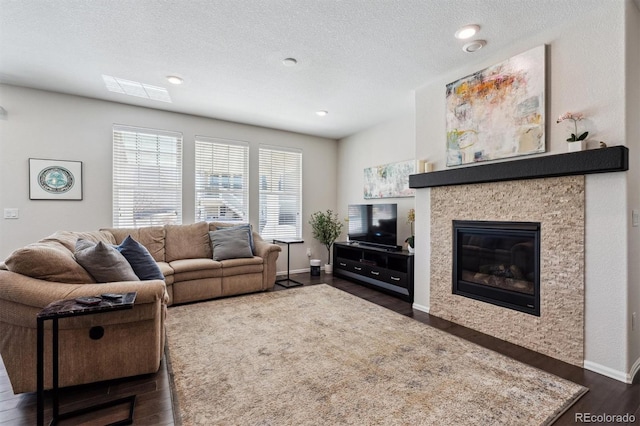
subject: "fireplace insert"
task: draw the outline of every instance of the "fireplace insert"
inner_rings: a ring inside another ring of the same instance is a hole
[[[453,221],[453,294],[456,294],[534,315],[540,316],[540,223],[532,222],[457,221]]]

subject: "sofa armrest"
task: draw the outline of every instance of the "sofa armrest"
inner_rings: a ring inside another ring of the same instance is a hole
[[[254,232],[255,255],[262,258],[265,264],[267,263],[270,256],[268,255],[271,253],[276,253],[281,252],[282,248],[279,245],[267,242],[260,238],[255,238],[255,234]]]
[[[262,290],[266,290],[271,288],[274,286],[276,277],[276,262],[280,252],[282,251],[282,247],[277,244],[270,243],[262,239],[259,234],[255,232],[253,233],[255,249],[255,255],[261,257],[264,265],[263,276]]]
[[[60,339],[65,342],[59,349],[61,387],[156,372],[162,359],[164,343],[164,323],[166,312],[165,296],[166,291],[164,282],[159,280],[97,284],[70,284],[40,280],[5,270],[0,270],[0,350],[14,393],[36,391],[36,340],[37,314],[51,302],[83,296],[91,296],[109,292],[118,293],[137,291],[137,296],[134,308],[101,313],[101,315],[85,315],[63,319],[59,324]],[[94,340],[89,330],[99,326],[105,336]],[[53,321],[45,321],[45,339],[49,338]],[[53,385],[45,374],[45,390]],[[50,350],[45,345],[45,359],[50,359]]]
[[[158,300],[166,304],[168,300],[165,283],[161,280],[104,283],[72,284],[45,281],[4,270],[0,270],[0,299],[15,303],[38,308],[43,308],[54,301],[74,298],[84,296],[93,296],[105,293],[123,293],[137,291],[136,304],[153,303]]]

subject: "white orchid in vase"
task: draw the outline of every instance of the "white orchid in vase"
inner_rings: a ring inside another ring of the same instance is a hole
[[[567,140],[567,142],[572,142],[581,141],[585,140],[589,132],[584,132],[578,136],[577,122],[584,119],[584,115],[581,113],[576,113],[566,112],[558,117],[557,123],[567,120],[572,120],[574,125],[574,131],[571,135]]]

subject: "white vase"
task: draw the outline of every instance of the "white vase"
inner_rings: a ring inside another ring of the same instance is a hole
[[[324,272],[327,274],[332,274],[333,268],[332,264],[325,264],[324,268]]]
[[[409,253],[414,253],[415,251],[415,249],[413,247],[409,246],[407,246]]]
[[[583,140],[582,141],[568,142],[568,152],[573,152],[582,151],[586,149],[586,142],[587,141]]]

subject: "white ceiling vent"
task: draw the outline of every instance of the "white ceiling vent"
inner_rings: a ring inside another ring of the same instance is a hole
[[[169,94],[165,88],[123,79],[106,75],[102,75],[104,81],[107,89],[112,92],[124,94],[153,100],[171,103],[172,102]]]

